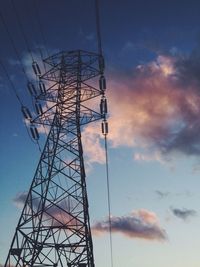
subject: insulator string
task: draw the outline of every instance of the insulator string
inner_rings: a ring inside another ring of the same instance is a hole
[[[22,109],[23,105],[24,107],[23,102],[20,97],[15,86],[8,73],[7,70],[4,65],[2,61],[0,59],[0,64],[8,80],[11,85],[11,88],[15,95]],[[32,142],[35,143],[31,137],[29,132],[27,124],[26,124],[24,120],[24,124],[26,128],[28,134]]]
[[[21,108],[24,107],[23,101],[22,100],[19,95],[15,86],[9,75],[7,70],[2,61],[3,60],[0,60],[0,64],[8,80],[11,85],[11,88],[15,95],[19,103]],[[29,132],[28,127],[25,121],[24,120],[24,124],[26,128],[28,134],[32,142],[35,143],[31,137]],[[39,150],[41,150],[40,147],[39,145]]]
[[[97,44],[98,43],[99,63],[100,72],[101,76],[100,81],[101,81],[100,86],[102,91],[102,95],[103,103],[101,113],[103,117],[103,124],[102,122],[103,129],[102,127],[104,138],[105,149],[106,167],[106,180],[107,190],[108,210],[108,219],[109,227],[110,247],[110,253],[111,267],[113,267],[113,255],[112,234],[112,228],[111,213],[111,209],[110,188],[109,173],[108,152],[107,137],[108,125],[106,120],[107,106],[105,98],[105,93],[104,91],[106,88],[105,80],[104,75],[104,63],[102,45],[101,37],[100,22],[99,1],[100,0],[95,0],[95,4],[96,22]]]

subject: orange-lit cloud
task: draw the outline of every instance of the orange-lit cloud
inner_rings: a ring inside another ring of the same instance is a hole
[[[130,238],[137,238],[141,239],[152,240],[163,241],[167,239],[167,236],[165,230],[161,228],[157,217],[155,213],[142,209],[140,210],[134,211],[130,214],[126,216],[117,217],[115,216],[111,217],[111,222],[112,232],[115,233],[120,233]],[[109,225],[109,221],[107,220],[103,220],[105,221],[100,221],[96,223],[92,226],[92,230],[94,234],[99,235],[99,234],[108,233],[110,228]]]
[[[156,60],[149,63],[137,66],[131,75],[111,75],[108,80],[108,88],[107,92],[108,98],[110,116],[109,123],[109,133],[108,137],[113,147],[125,146],[134,148],[140,148],[146,152],[143,153],[135,151],[134,160],[155,160],[162,161],[163,156],[169,155],[175,152],[190,155],[200,155],[200,115],[200,85],[197,75],[193,77],[185,59],[168,56],[159,56]],[[88,126],[87,131],[91,133],[94,126],[92,124]],[[188,65],[194,68],[191,63]]]

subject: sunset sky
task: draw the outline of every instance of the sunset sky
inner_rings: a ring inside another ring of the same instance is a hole
[[[200,259],[200,209],[199,205],[200,193],[200,18],[200,4],[198,0],[179,1],[99,0],[100,4],[102,40],[106,63],[107,95],[109,106],[109,163],[113,241],[113,255],[114,267],[199,267]],[[0,5],[0,49],[0,58],[24,103],[28,106],[32,106],[26,86],[26,79],[12,45],[12,41],[28,73],[32,61],[17,20],[12,2],[16,8],[30,49],[35,59],[40,63],[40,49],[46,58],[46,49],[51,54],[64,50],[73,50],[80,49],[97,52],[95,25],[94,0],[42,0],[18,0],[11,1],[1,0]],[[25,128],[19,105],[4,72],[0,65],[0,145],[1,157],[0,180],[0,266],[4,263],[20,214],[23,196],[30,186],[40,154],[37,147],[30,139]],[[95,262],[96,267],[110,267],[109,233],[104,150],[99,121],[83,129],[83,140],[91,221],[93,237]],[[38,7],[40,22],[36,13],[36,6]],[[44,33],[45,43],[41,35],[41,27]],[[2,21],[2,15],[7,26]]]

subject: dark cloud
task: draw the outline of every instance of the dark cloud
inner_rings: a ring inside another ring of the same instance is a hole
[[[175,216],[183,220],[186,220],[190,218],[191,217],[195,216],[198,213],[195,210],[183,208],[184,209],[172,208],[171,209],[171,210],[174,215]]]
[[[196,85],[200,86],[200,46],[198,46],[188,55],[179,55],[179,56],[176,60],[175,64],[176,70],[176,77],[178,78],[178,82],[180,82],[181,83],[183,87],[194,85]]]
[[[21,193],[20,193],[13,199],[14,203],[17,207],[21,207],[22,206],[23,207],[28,195],[28,193],[27,192],[23,192]]]
[[[111,220],[112,232],[115,233],[120,233],[130,238],[138,238],[142,239],[151,240],[163,241],[167,239],[166,233],[164,229],[161,228],[158,222],[157,216],[153,213],[145,210],[138,210],[140,211],[131,212],[133,213],[127,216],[117,217],[112,217]],[[95,223],[92,228],[94,234],[98,234],[105,233],[109,232],[109,220],[105,220]]]
[[[170,193],[168,192],[164,192],[159,190],[155,190],[156,195],[161,198],[165,198],[165,197],[169,196]]]

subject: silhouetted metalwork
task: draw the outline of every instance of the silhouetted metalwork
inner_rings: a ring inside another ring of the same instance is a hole
[[[89,219],[88,202],[86,188],[85,173],[81,135],[82,126],[103,118],[103,134],[107,133],[107,123],[105,118],[107,110],[107,106],[104,93],[106,85],[103,75],[103,57],[98,54],[78,50],[67,52],[60,52],[44,60],[47,70],[43,75],[38,65],[35,61],[32,68],[38,79],[37,84],[28,84],[28,88],[35,100],[35,117],[26,107],[22,108],[23,116],[30,122],[30,132],[33,138],[38,140],[39,136],[37,125],[49,127],[48,136],[43,150],[29,191],[13,239],[6,262],[4,267],[39,267],[43,266],[64,267],[94,267],[93,250]],[[93,110],[90,99],[101,96],[100,107],[100,112]],[[99,88],[94,86],[99,75]]]

